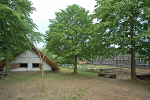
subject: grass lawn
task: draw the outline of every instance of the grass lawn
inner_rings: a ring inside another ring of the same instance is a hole
[[[27,72],[11,72],[11,76],[10,79],[0,79],[0,100],[121,100],[145,100],[150,98],[150,82],[148,81],[144,81],[138,80],[134,81],[129,79],[123,78],[122,77],[123,74],[124,76],[124,71],[117,79],[113,79],[101,77],[97,76],[97,73],[93,73],[81,71],[78,71],[78,74],[74,75],[73,73],[73,69],[63,68],[62,67],[60,71],[52,72],[44,72],[44,85],[45,87],[43,92],[41,74],[40,72],[33,72],[35,73]],[[129,71],[125,72],[125,73],[129,73],[127,72]]]
[[[98,69],[105,68],[111,68],[113,67],[106,66],[94,65],[77,65],[80,67],[85,68],[89,68],[94,69],[94,68]]]
[[[91,72],[97,73],[104,72],[110,72],[117,71],[126,70],[126,68],[118,68],[106,66],[96,65],[91,65],[85,64],[81,65],[79,64],[77,65],[79,70]],[[63,68],[71,68],[68,66],[60,66]],[[73,66],[72,67],[73,69]]]

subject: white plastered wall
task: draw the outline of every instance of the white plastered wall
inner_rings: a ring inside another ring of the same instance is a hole
[[[28,50],[24,53],[22,53],[18,56],[17,56],[15,60],[10,62],[10,64],[17,63],[27,63],[28,64],[28,68],[20,68],[12,69],[9,71],[39,71],[42,69],[38,68],[34,68],[32,67],[32,63],[41,63],[40,57],[34,52],[32,52]],[[43,62],[43,70],[51,70],[50,64],[49,66],[46,62],[45,62]],[[4,69],[5,71],[5,68]]]

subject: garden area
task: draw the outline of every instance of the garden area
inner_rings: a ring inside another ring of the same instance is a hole
[[[55,4],[49,0],[49,2],[37,3],[38,2],[43,2],[40,0],[0,0],[0,13],[1,11],[0,22],[0,71],[4,71],[0,75],[0,100],[150,100],[150,70],[145,70],[150,68],[150,4],[150,0],[96,0],[91,13],[85,6],[89,7],[92,3],[83,1],[84,5],[83,7],[80,0],[78,4],[72,1],[68,4],[69,0],[67,1],[58,0]],[[77,65],[79,60],[90,61],[83,65]],[[44,43],[41,52],[36,45],[40,45],[40,41]],[[72,64],[72,66],[56,66],[59,64]],[[40,5],[40,8],[36,9],[33,4],[35,4]],[[56,7],[60,7],[53,12],[48,12],[54,9]],[[53,7],[49,5],[51,4],[55,6],[49,10],[48,7]],[[63,8],[60,6],[64,3],[66,3]],[[98,64],[96,65],[85,65],[87,64]],[[106,66],[97,66],[101,64]],[[106,78],[103,74],[108,75]],[[42,13],[38,13],[41,9]],[[37,14],[33,13],[35,10]],[[31,16],[34,14],[35,18]],[[51,14],[49,15],[43,15],[45,14]],[[43,69],[44,71],[44,77],[43,74]],[[107,67],[112,66],[114,67]]]
[[[145,81],[141,80],[131,80],[130,75],[130,70],[127,69],[119,71],[114,71],[117,75],[116,79],[112,79],[98,76],[98,74],[96,73],[89,72],[78,70],[78,74],[73,74],[73,69],[69,69],[64,67],[60,67],[61,69],[60,71],[44,72],[44,89],[43,91],[42,83],[41,72],[11,72],[11,76],[8,80],[7,78],[0,79],[0,99],[3,100],[111,100],[142,100],[148,100],[150,97],[150,82],[149,80]],[[144,73],[150,73],[150,70],[145,70],[137,69],[137,74]]]

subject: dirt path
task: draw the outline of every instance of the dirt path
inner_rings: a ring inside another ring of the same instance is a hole
[[[41,77],[39,73],[29,73],[31,74],[25,73],[12,73],[12,77],[8,80],[4,79],[0,80],[0,100],[150,100],[150,83],[149,81],[145,82],[146,81],[136,80],[137,81],[130,80],[130,72],[128,71],[117,72],[118,74],[117,79],[112,79],[108,78],[100,77],[95,73],[90,74],[86,72],[83,75],[81,71],[80,74],[76,75],[70,74],[71,73],[67,71],[63,69],[59,72],[54,72],[45,73],[44,78],[45,91],[42,90],[41,81]]]

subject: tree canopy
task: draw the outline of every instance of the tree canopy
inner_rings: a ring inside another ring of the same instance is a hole
[[[74,73],[78,72],[77,71],[77,57],[80,58],[84,58],[89,56],[90,55],[88,49],[88,44],[90,37],[90,35],[89,35],[91,31],[90,31],[92,24],[92,20],[89,14],[89,11],[87,11],[83,8],[75,4],[71,6],[66,6],[68,7],[64,10],[60,10],[60,12],[57,12],[55,13],[56,17],[55,19],[51,19],[49,20],[50,22],[49,29],[46,33],[46,42],[47,40],[46,48],[50,51],[59,56],[61,56],[70,59],[75,59],[75,66]]]
[[[25,51],[27,49],[31,50],[33,40],[34,41],[40,40],[41,33],[37,32],[35,32],[36,27],[37,28],[36,24],[34,24],[32,18],[31,20],[30,15],[35,9],[36,8],[32,7],[32,2],[31,2],[28,0],[1,0],[0,3],[0,50],[2,57],[12,59],[15,55],[21,51]]]
[[[28,48],[28,50],[32,50],[33,42],[36,41],[41,41],[41,38],[42,34],[38,32],[35,32],[36,27],[37,28],[36,24],[34,24],[32,18],[31,20],[30,15],[35,9],[36,8],[32,7],[32,2],[31,2],[28,0],[1,0],[0,3],[0,46],[1,58],[5,58],[6,60],[6,72],[9,72],[9,62],[10,58],[12,60],[18,53],[26,51]]]
[[[99,22],[97,25],[98,30],[99,28],[99,32],[98,33],[102,35],[104,40],[104,42],[110,42],[110,48],[113,44],[113,46],[118,46],[118,48],[117,50],[121,51],[123,53],[131,54],[131,78],[133,78],[134,79],[136,74],[135,69],[135,53],[142,48],[143,50],[145,50],[143,45],[142,47],[140,45],[144,43],[145,43],[145,46],[147,46],[146,42],[149,42],[147,41],[149,38],[149,19],[150,5],[150,1],[148,0],[96,0],[97,2],[95,10],[94,18],[96,18],[100,21]]]
[[[74,64],[74,60],[69,59],[65,59],[65,58],[54,54],[47,49],[45,48],[44,47],[41,51],[53,61],[54,63],[59,64]]]

